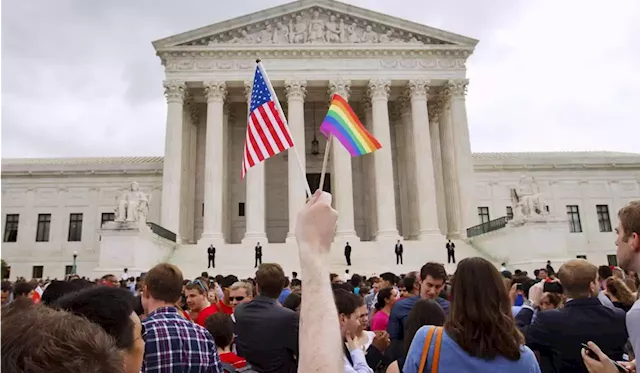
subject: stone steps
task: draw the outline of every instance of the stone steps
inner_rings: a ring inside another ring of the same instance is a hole
[[[425,262],[432,261],[447,263],[447,254],[444,241],[436,242],[404,241],[404,265],[396,265],[396,260],[394,252],[394,242],[351,242],[352,250],[351,258],[352,266],[348,267],[344,257],[344,244],[334,244],[329,257],[329,263],[330,271],[345,277],[345,270],[349,269],[350,274],[356,273],[368,276],[375,275],[385,272],[392,272],[398,275],[419,269]],[[185,277],[191,279],[206,271],[211,275],[220,274],[224,275],[233,274],[241,278],[253,277],[255,273],[254,264],[254,250],[253,245],[227,244],[216,246],[216,269],[207,269],[207,245],[201,245],[189,244],[178,247],[169,261],[181,268]],[[292,271],[297,271],[302,276],[300,269],[297,245],[293,243],[270,243],[263,245],[263,263],[272,262],[279,263],[283,268],[286,274],[290,277]],[[466,257],[477,256],[487,257],[462,240],[456,240],[456,259],[460,260]],[[456,269],[456,264],[445,264],[448,273],[452,274]]]

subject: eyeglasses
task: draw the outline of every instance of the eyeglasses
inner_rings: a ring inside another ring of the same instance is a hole
[[[246,298],[243,296],[237,296],[236,297],[232,297],[228,298],[231,300],[235,300],[239,302],[243,301]]]

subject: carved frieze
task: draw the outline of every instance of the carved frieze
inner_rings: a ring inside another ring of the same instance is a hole
[[[197,45],[216,46],[220,44],[239,44],[243,45],[252,44],[392,44],[451,44],[444,41],[421,35],[416,35],[407,31],[318,7],[312,8],[252,24],[184,43],[180,45]]]

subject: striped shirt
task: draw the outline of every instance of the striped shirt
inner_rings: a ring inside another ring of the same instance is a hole
[[[181,317],[175,307],[161,307],[151,313],[142,323],[146,331],[145,352],[141,373],[223,373],[217,349],[212,336],[206,329]]]

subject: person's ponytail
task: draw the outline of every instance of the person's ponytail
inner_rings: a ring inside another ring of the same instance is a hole
[[[377,299],[375,305],[376,310],[378,311],[385,307],[386,303],[386,299],[388,299],[391,297],[393,288],[389,287],[380,290],[377,295]]]

